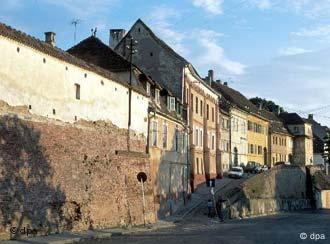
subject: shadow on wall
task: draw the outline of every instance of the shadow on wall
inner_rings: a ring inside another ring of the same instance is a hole
[[[62,208],[66,199],[65,195],[59,188],[52,185],[53,171],[47,158],[44,154],[43,149],[39,143],[40,137],[40,133],[32,128],[24,122],[16,117],[4,116],[0,118],[0,222],[0,237],[6,231],[5,238],[9,238],[14,239],[26,236],[28,230],[30,235],[38,235],[53,232],[59,232],[63,226],[70,230],[70,220],[65,218]]]
[[[308,192],[308,177],[306,177],[306,171],[304,167],[294,166],[283,166],[277,166],[268,171],[258,175],[256,175],[246,180],[242,185],[228,191],[218,198],[218,206],[222,211],[224,216],[228,218],[239,218],[272,214],[282,211],[290,211],[302,209],[307,209],[312,207],[312,200],[313,200]]]
[[[174,135],[171,140],[172,141],[171,145],[172,145],[171,149],[167,150],[160,150],[161,155],[160,155],[158,168],[156,170],[156,176],[154,184],[156,191],[156,202],[159,206],[157,211],[157,215],[158,219],[162,219],[172,214],[180,208],[180,206],[184,205],[187,199],[189,190],[187,188],[189,185],[188,178],[189,180],[189,172],[187,168],[187,155],[184,153],[180,153],[177,151],[183,150],[183,145],[179,145],[180,140],[177,140],[175,134]]]

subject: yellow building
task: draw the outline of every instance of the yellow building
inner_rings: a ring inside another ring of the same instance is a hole
[[[247,133],[248,149],[248,162],[255,162],[259,163],[263,165],[268,163],[268,136],[269,122],[264,118],[260,115],[255,115],[257,114],[250,113],[248,116],[248,129]]]

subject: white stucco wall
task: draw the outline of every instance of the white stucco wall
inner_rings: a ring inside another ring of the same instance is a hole
[[[232,161],[231,163],[233,166],[234,162],[234,148],[236,147],[238,150],[238,162],[239,166],[242,163],[246,165],[247,163],[247,149],[248,145],[247,138],[247,114],[238,110],[234,108],[235,109],[231,109],[230,113],[231,125],[231,151],[232,155],[231,159]]]
[[[4,37],[0,35],[0,52],[1,56],[0,73],[0,100],[3,100],[12,106],[23,105],[32,106],[31,113],[68,122],[74,122],[76,115],[78,120],[83,119],[94,121],[97,120],[104,120],[109,121],[121,128],[127,128],[128,120],[128,89],[120,84],[116,82],[109,80],[99,75],[62,61],[52,57]],[[148,98],[132,91],[132,129],[139,133],[147,134],[147,120]],[[75,83],[80,85],[80,100],[76,99]],[[52,115],[55,108],[56,114]],[[45,57],[46,63],[42,62]],[[20,51],[16,52],[19,46]],[[104,84],[100,84],[102,79]],[[85,79],[85,73],[88,75]]]

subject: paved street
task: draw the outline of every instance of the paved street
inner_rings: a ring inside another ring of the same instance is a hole
[[[120,236],[114,237],[108,240],[96,241],[89,241],[85,243],[101,244],[110,243],[119,244],[123,243],[142,244],[155,243],[159,244],[164,243],[168,244],[173,243],[177,244],[182,243],[193,243],[242,244],[277,244],[330,243],[330,230],[329,226],[330,216],[330,211],[304,211],[295,213],[285,213],[274,216],[263,217],[240,220],[234,220],[223,223],[218,223],[209,219],[202,213],[198,212],[183,221],[173,228],[159,230],[157,231],[133,234],[125,236]],[[306,240],[300,240],[300,234],[305,232],[308,236]],[[324,236],[318,236],[315,234],[323,234]],[[315,240],[317,238],[327,238],[323,239]],[[314,237],[314,241],[309,239]]]

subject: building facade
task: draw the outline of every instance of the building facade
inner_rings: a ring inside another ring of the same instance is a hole
[[[312,125],[295,113],[283,113],[279,115],[283,120],[287,127],[290,133],[294,136],[293,143],[293,163],[297,165],[309,165],[313,164],[313,138]]]
[[[262,165],[268,165],[268,155],[269,151],[268,146],[268,138],[269,122],[264,118],[260,115],[256,115],[252,113],[251,112],[248,116],[248,127],[247,134],[248,148],[248,152],[247,161],[250,162],[256,162]]]
[[[130,80],[130,73],[132,70],[131,82],[134,86],[140,86],[146,93],[149,99],[148,130],[147,152],[150,156],[151,170],[151,176],[154,188],[155,204],[155,213],[158,218],[163,218],[175,212],[177,208],[186,201],[187,195],[190,191],[187,184],[189,176],[187,169],[187,132],[182,115],[181,104],[172,94],[157,83],[140,70],[137,66],[131,64],[116,53],[99,39],[93,36],[84,40],[75,46],[69,49],[68,52],[86,61],[107,69],[113,73],[120,81],[124,82]]]
[[[184,70],[184,78],[185,96],[188,108],[189,108],[188,114],[189,118],[189,126],[191,129],[190,143],[191,141],[191,160],[193,172],[192,173],[193,177],[192,181],[194,186],[196,186],[207,179],[217,177],[216,155],[217,141],[216,137],[217,135],[218,111],[218,96],[210,87],[205,84],[195,71],[192,66],[188,65]]]
[[[278,162],[288,162],[293,163],[293,137],[284,126],[282,122],[276,118],[270,122],[269,137],[269,150],[270,148],[269,162],[268,167],[272,167]]]
[[[219,156],[217,160],[217,172],[220,172],[220,177],[222,177],[224,173],[228,172],[230,168],[231,148],[231,132],[230,134],[231,126],[230,111],[227,102],[223,99],[220,100],[219,115],[219,133],[217,139],[218,137],[219,142],[218,144]]]
[[[173,94],[175,98],[183,104],[183,115],[187,122],[189,129],[189,142],[190,148],[189,161],[191,165],[191,181],[192,189],[195,189],[197,185],[205,181],[205,178],[213,177],[217,175],[216,168],[216,133],[218,113],[217,106],[218,97],[211,87],[201,79],[191,64],[178,54],[152,32],[152,30],[139,19],[132,27],[127,34],[117,45],[115,51],[127,58],[128,56],[126,46],[128,41],[132,38],[137,41],[136,48],[138,52],[133,57],[133,63],[137,65],[150,77],[156,81]]]

